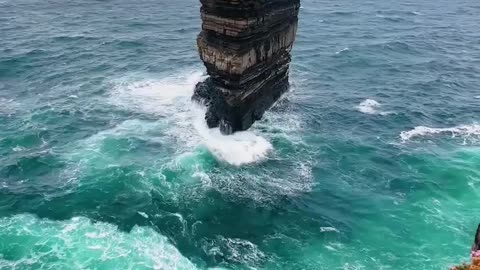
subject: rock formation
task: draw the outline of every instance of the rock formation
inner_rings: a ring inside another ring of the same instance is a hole
[[[193,99],[204,102],[207,107],[206,120],[210,128],[219,126],[222,134],[230,134],[236,131],[245,130],[262,117],[264,113],[289,87],[288,76],[290,54],[296,33],[300,0],[200,0],[202,4],[201,12],[202,24],[202,30],[197,39],[197,43],[200,56],[206,67],[209,78],[202,82],[197,84]]]

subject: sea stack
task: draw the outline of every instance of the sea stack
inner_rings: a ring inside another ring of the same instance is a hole
[[[230,134],[234,132],[248,129],[255,121],[261,119],[264,113],[289,88],[288,75],[289,65],[291,58],[290,54],[296,35],[300,0],[200,0],[202,4],[201,10],[202,30],[197,39],[197,43],[200,56],[206,67],[209,77],[196,86],[193,99],[204,103],[208,107],[205,118],[209,128],[218,127],[223,134]]]

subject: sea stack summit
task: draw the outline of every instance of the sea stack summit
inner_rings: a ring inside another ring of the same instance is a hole
[[[211,128],[219,126],[222,134],[230,134],[234,132],[248,129],[255,121],[261,119],[264,113],[289,88],[288,77],[289,64],[291,58],[290,54],[295,38],[297,27],[300,0],[200,0],[202,4],[201,10],[202,30],[197,39],[199,54],[206,67],[209,77],[196,86],[193,99],[202,102],[207,106],[206,119],[207,125]]]

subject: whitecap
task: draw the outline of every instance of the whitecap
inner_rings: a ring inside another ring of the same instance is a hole
[[[365,100],[360,103],[360,104],[356,106],[356,109],[361,112],[367,114],[372,114],[387,115],[392,113],[393,112],[385,111],[380,111],[380,107],[383,105],[373,99],[365,99]]]
[[[351,49],[347,47],[346,47],[334,53],[336,54],[337,54],[337,55],[342,53],[343,52],[349,51]]]
[[[148,214],[144,213],[146,212],[137,211],[138,214],[147,219],[149,218]]]
[[[333,227],[320,227],[320,232],[337,232],[338,234],[339,230]]]
[[[470,125],[461,125],[449,128],[435,128],[423,126],[418,126],[413,129],[409,131],[401,131],[400,136],[401,140],[405,142],[413,138],[418,137],[434,135],[438,134],[447,133],[451,134],[452,137],[460,136],[467,137],[476,136],[480,136],[480,125],[476,124]]]
[[[480,99],[480,95],[476,96],[473,97],[476,99]]]
[[[0,260],[0,268],[9,268],[12,264],[21,269],[30,269],[32,260],[40,264],[47,264],[53,269],[64,269],[65,265],[82,266],[77,268],[88,269],[101,264],[108,265],[113,269],[136,269],[140,268],[170,270],[190,270],[197,269],[195,265],[182,255],[175,246],[170,243],[168,239],[151,228],[134,226],[129,233],[121,231],[114,225],[102,222],[94,222],[84,217],[76,217],[69,220],[59,221],[38,218],[27,213],[18,215],[0,218],[0,241],[7,241],[6,236],[11,246],[22,246],[21,257],[16,257],[10,261]],[[38,246],[50,248],[50,252],[39,252]],[[91,236],[103,235],[106,237],[85,237],[87,234]],[[56,259],[53,263],[51,257]]]
[[[368,114],[376,114],[377,112],[377,107],[378,109],[381,105],[380,103],[375,100],[371,99],[367,99],[363,101],[356,107],[360,112]]]

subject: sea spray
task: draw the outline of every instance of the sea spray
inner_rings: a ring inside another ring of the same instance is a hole
[[[273,148],[271,144],[264,138],[250,131],[238,132],[230,136],[222,136],[218,128],[209,129],[206,125],[204,117],[206,108],[190,100],[195,84],[203,78],[202,72],[186,72],[175,76],[170,76],[160,80],[148,80],[118,83],[111,97],[113,103],[134,110],[162,116],[168,124],[166,128],[169,135],[179,138],[192,148],[203,144],[219,160],[235,166],[256,162],[264,159]]]
[[[379,102],[373,99],[365,99],[365,100],[360,103],[360,104],[356,106],[356,109],[361,112],[367,114],[374,114],[385,115],[392,114],[392,112],[386,111],[380,111],[380,108],[383,106]]]
[[[203,118],[204,112],[200,105],[194,105],[194,109],[196,117],[194,124],[196,130],[202,139],[202,143],[210,150],[212,154],[220,160],[236,166],[260,161],[264,159],[273,148],[271,144],[264,138],[254,134],[253,132],[247,131],[237,132],[231,135],[221,135],[219,128],[209,129],[206,124]]]

